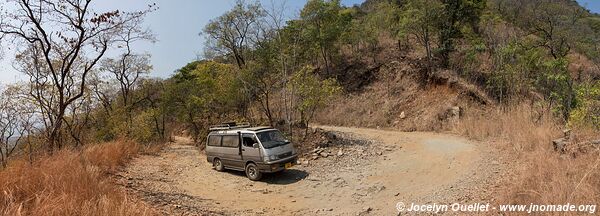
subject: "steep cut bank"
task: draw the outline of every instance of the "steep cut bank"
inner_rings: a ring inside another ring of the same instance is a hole
[[[450,71],[437,71],[430,80],[424,81],[422,68],[411,62],[418,62],[407,58],[399,61],[391,61],[375,68],[373,82],[361,89],[339,97],[317,115],[316,121],[323,124],[334,125],[364,127],[377,127],[394,128],[404,131],[435,131],[451,129],[456,125],[458,118],[468,112],[472,113],[481,111],[495,103],[486,94],[475,86],[457,77]]]

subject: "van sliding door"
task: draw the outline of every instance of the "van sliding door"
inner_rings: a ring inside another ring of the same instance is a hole
[[[238,135],[234,135],[225,135],[223,136],[222,147],[223,157],[222,161],[225,166],[230,168],[237,169],[243,169],[244,167],[241,155],[239,153],[239,148],[240,140]]]

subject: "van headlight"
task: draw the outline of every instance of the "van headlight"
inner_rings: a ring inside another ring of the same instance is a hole
[[[278,156],[279,155],[271,155],[268,157],[268,161],[273,161],[279,159]]]

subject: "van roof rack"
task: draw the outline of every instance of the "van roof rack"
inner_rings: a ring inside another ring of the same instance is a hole
[[[226,122],[221,124],[215,125],[213,125],[209,127],[209,131],[213,131],[226,130],[242,128],[246,128],[250,127],[250,123],[246,123],[248,122],[238,124],[235,122]]]

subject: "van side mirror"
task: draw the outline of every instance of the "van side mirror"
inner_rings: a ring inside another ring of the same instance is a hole
[[[259,148],[259,144],[257,143],[255,143],[251,145],[253,146],[251,147],[255,148]]]

